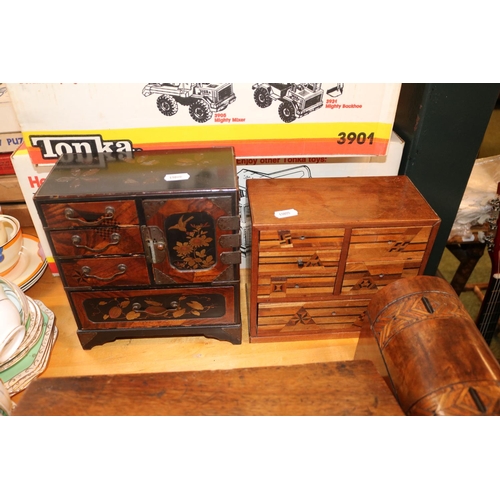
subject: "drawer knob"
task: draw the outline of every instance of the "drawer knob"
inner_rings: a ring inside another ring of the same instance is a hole
[[[304,261],[302,259],[298,259],[298,262],[297,263],[299,268],[302,268],[304,265]]]
[[[103,252],[111,246],[118,245],[121,239],[120,234],[116,233],[112,233],[110,237],[110,242],[106,245],[102,247],[98,248],[92,248],[85,245],[81,245],[81,237],[78,235],[73,235],[71,239],[73,246],[80,249],[85,249],[85,250],[98,253],[99,252]]]
[[[69,207],[64,210],[64,214],[66,219],[73,222],[77,222],[79,225],[88,226],[96,226],[100,224],[104,220],[108,220],[113,219],[115,211],[114,207],[106,207],[103,215],[98,219],[94,221],[88,221],[75,217],[75,211]]]
[[[109,277],[101,277],[94,275],[91,274],[91,268],[88,266],[83,266],[81,269],[82,273],[85,278],[90,278],[95,279],[101,281],[110,281],[114,279],[118,276],[125,274],[127,270],[127,266],[124,264],[119,264],[117,267],[118,271],[113,275]]]

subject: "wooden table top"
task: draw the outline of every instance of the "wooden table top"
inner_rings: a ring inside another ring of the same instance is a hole
[[[370,360],[353,360],[349,361],[288,366],[261,367],[225,370],[138,374],[124,374],[97,376],[52,378],[40,378],[31,384],[15,410],[13,415],[70,416],[74,415],[115,416],[133,415],[154,416],[199,416],[203,415],[234,416],[303,416],[307,415],[328,416],[342,416],[403,415],[402,411],[385,382]]]
[[[297,366],[316,364],[327,364],[357,360],[372,360],[381,376],[388,378],[374,336],[300,341],[255,344],[248,341],[248,306],[246,286],[249,281],[249,269],[241,269],[241,305],[243,340],[241,345],[202,337],[190,337],[122,339],[86,350],[82,349],[76,334],[77,327],[62,285],[60,278],[55,276],[47,269],[41,279],[24,293],[30,297],[42,301],[55,315],[55,323],[58,328],[58,336],[45,370],[40,375],[39,381],[32,382],[27,389],[13,396],[13,401],[18,405],[29,391],[33,391],[45,384],[44,379],[126,375],[136,375],[176,373],[179,377],[181,372],[222,371],[248,368]],[[33,228],[22,228],[29,234],[36,234]]]

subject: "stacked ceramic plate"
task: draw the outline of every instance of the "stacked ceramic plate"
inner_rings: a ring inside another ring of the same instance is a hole
[[[21,291],[25,291],[35,284],[42,276],[47,266],[47,262],[42,251],[39,239],[31,235],[23,234],[23,243],[20,252],[20,257],[16,265],[6,274],[3,277],[20,287]]]
[[[11,396],[23,390],[41,373],[45,370],[47,363],[58,333],[53,312],[44,305],[41,301],[32,299],[26,296],[18,286],[4,278],[0,277],[0,286],[3,290],[3,295],[17,307],[24,330],[22,338],[16,340],[16,348],[6,356],[0,356],[0,379]],[[0,324],[0,335],[2,326]]]

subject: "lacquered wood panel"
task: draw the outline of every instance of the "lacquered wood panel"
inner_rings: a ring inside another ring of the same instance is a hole
[[[107,257],[85,258],[74,260],[59,260],[58,265],[66,286],[71,287],[82,287],[91,286],[95,288],[114,286],[148,285],[150,281],[146,261],[144,257],[136,257],[118,256],[116,257]]]
[[[237,293],[234,286],[225,287],[144,289],[96,291],[88,292],[71,292],[70,296],[76,308],[81,328],[94,329],[156,327],[166,328],[170,327],[233,324],[239,322],[239,309],[235,309]]]
[[[218,280],[225,281],[237,279],[236,267],[224,261],[223,256],[224,252],[239,252],[239,239],[236,247],[224,245],[224,236],[233,235],[237,230],[224,228],[224,218],[234,217],[235,221],[240,220],[234,212],[236,205],[234,196],[216,196],[209,198],[205,197],[161,199],[145,200],[143,204],[148,227],[153,227],[163,239],[166,250],[161,256],[154,260],[153,267],[157,276],[167,276],[175,283],[183,284],[196,283],[210,283]],[[236,227],[239,231],[239,221]]]
[[[44,203],[40,205],[44,216],[46,220],[46,226],[52,229],[59,229],[79,227],[96,227],[104,225],[137,225],[139,222],[135,202],[131,200],[111,200],[102,202],[90,201],[75,201],[59,203]]]
[[[139,228],[138,226],[99,226],[95,228],[52,231],[49,233],[55,252],[55,256],[72,257],[87,255],[115,255],[119,254],[144,253],[143,245]]]

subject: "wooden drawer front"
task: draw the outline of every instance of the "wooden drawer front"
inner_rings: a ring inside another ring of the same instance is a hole
[[[347,262],[342,283],[342,289],[340,293],[353,295],[362,294],[373,294],[386,285],[398,279],[411,277],[418,275],[420,266],[420,261],[403,261],[398,261],[351,262]]]
[[[45,203],[41,205],[47,223],[47,227],[56,229],[60,229],[78,227],[95,227],[105,225],[135,225],[139,224],[135,202],[130,200],[123,201],[83,202],[51,203]]]
[[[112,286],[141,285],[150,284],[146,261],[144,257],[121,257],[114,257],[88,258],[74,260],[59,260],[58,264],[66,287],[97,287]]]
[[[313,274],[319,273],[328,274],[335,271],[338,267],[341,249],[317,249],[313,251],[310,249],[293,249],[279,250],[275,251],[271,250],[261,251],[259,254],[259,273],[269,274],[282,273],[286,273],[290,274],[304,269],[308,269]]]
[[[432,227],[428,226],[426,227],[401,227],[379,228],[362,228],[353,229],[350,244],[349,252],[347,258],[348,262],[369,262],[377,260],[385,261],[390,260],[400,261],[403,260],[412,260],[418,263],[422,261],[429,239],[431,233]]]
[[[327,295],[332,295],[334,291],[335,280],[337,272],[337,267],[332,267],[326,270],[325,268],[307,268],[297,269],[296,265],[294,271],[287,268],[290,266],[283,266],[283,269],[271,270],[274,272],[259,272],[258,281],[258,299],[262,300],[280,298],[301,299],[308,296]]]
[[[52,240],[56,256],[71,257],[87,255],[110,255],[140,253],[144,253],[140,231],[138,226],[123,227],[119,226],[112,227],[108,226],[103,226],[93,229],[78,229],[55,231],[50,231],[50,239]]]
[[[338,331],[358,331],[361,325],[361,317],[366,311],[369,302],[366,298],[356,300],[338,300],[284,303],[260,303],[258,307],[257,336],[288,336],[308,334],[331,333]]]
[[[154,289],[107,291],[97,292],[74,292],[70,294],[72,300],[78,314],[78,318],[82,328],[98,329],[152,327],[171,327],[233,324],[239,322],[239,313],[235,308],[236,286],[222,287]]]
[[[344,228],[309,229],[293,228],[292,229],[274,230],[264,230],[260,231],[259,242],[259,252],[276,251],[280,251],[284,249],[296,249],[305,250],[309,249],[309,253],[315,249],[326,248],[338,250],[340,252],[342,245],[344,234]]]

